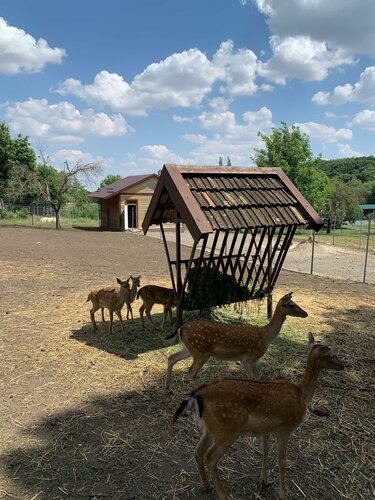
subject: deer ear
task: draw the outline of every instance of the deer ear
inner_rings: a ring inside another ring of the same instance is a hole
[[[289,293],[284,296],[283,296],[281,300],[283,304],[288,304],[290,301],[292,297],[292,293],[294,292],[291,292]]]
[[[308,347],[310,348],[315,344],[315,340],[313,335],[312,332],[309,332],[308,335]]]
[[[122,283],[120,279],[118,277],[117,279],[117,283],[120,284]]]

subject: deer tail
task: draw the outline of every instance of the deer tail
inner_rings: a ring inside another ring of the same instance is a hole
[[[176,330],[167,336],[164,337],[164,340],[168,340],[173,338],[178,334],[180,334],[181,327],[178,327]]]
[[[195,391],[188,396],[188,397],[183,400],[173,416],[172,425],[174,424],[181,415],[185,415],[194,405],[194,408],[199,417],[202,417],[204,407],[203,403],[203,399],[198,393],[197,395]]]

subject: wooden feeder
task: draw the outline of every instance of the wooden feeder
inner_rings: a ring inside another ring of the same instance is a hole
[[[142,225],[145,235],[151,225],[159,225],[164,244],[173,288],[176,294],[178,324],[182,323],[182,309],[203,309],[218,305],[268,296],[268,315],[272,314],[272,293],[297,227],[302,226],[317,231],[324,225],[321,218],[280,168],[185,166],[168,164],[163,168]],[[181,259],[181,223],[186,226],[194,241],[189,259]],[[175,223],[175,255],[171,255],[166,240],[164,224]]]

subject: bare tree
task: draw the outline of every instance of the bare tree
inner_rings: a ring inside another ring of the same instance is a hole
[[[64,169],[59,171],[47,164],[48,159],[41,149],[40,156],[43,162],[37,169],[36,178],[36,190],[41,199],[53,209],[56,217],[56,229],[61,230],[61,224],[60,211],[67,201],[67,194],[74,188],[74,184],[78,181],[82,181],[86,185],[91,184],[95,178],[102,172],[103,168],[100,162],[92,163],[84,163],[77,161],[74,166],[70,166],[67,160],[64,163]]]

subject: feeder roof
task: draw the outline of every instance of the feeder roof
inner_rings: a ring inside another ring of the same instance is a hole
[[[324,222],[280,168],[192,166],[182,166],[169,164],[164,166],[142,226],[145,234],[150,225],[176,221],[178,212],[180,221],[186,224],[196,242],[202,235],[218,230],[229,230],[262,227],[305,225],[312,229],[319,230]]]

